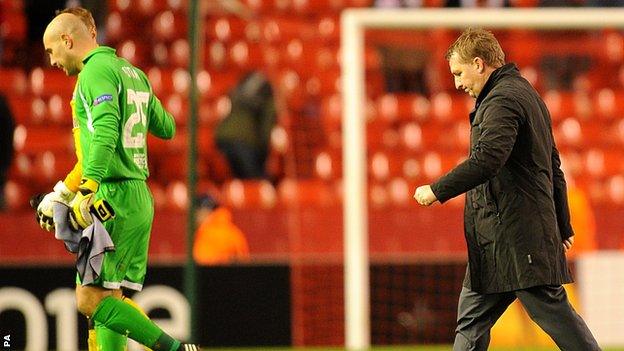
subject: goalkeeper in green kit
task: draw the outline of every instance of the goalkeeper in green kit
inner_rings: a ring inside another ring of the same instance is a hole
[[[73,107],[80,134],[82,177],[78,190],[71,203],[70,216],[73,224],[84,229],[93,223],[91,209],[96,200],[105,199],[115,211],[115,217],[103,223],[115,246],[115,252],[106,252],[99,277],[91,284],[83,286],[77,277],[76,294],[78,310],[93,321],[97,329],[107,329],[124,341],[126,336],[156,351],[199,350],[196,345],[183,344],[169,336],[137,309],[122,300],[121,287],[141,291],[145,275],[150,234],[154,212],[152,196],[145,181],[148,175],[147,140],[148,132],[162,139],[171,139],[175,133],[174,119],[161,105],[144,73],[115,54],[115,50],[98,44],[79,17],[70,13],[60,13],[50,22],[43,36],[43,43],[52,65],[64,70],[67,75],[78,77],[73,99]],[[125,348],[125,342],[115,343],[112,337],[109,345],[101,345],[104,350],[116,350]]]

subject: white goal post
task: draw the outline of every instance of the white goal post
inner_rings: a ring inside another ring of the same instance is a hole
[[[624,9],[614,8],[549,8],[545,9],[404,9],[347,9],[341,13],[341,79],[343,114],[342,119],[343,129],[344,221],[344,258],[345,344],[349,350],[361,350],[370,347],[370,331],[368,235],[365,122],[364,29],[372,28],[417,29],[440,28],[464,29],[470,26],[488,28],[575,29],[624,28]]]

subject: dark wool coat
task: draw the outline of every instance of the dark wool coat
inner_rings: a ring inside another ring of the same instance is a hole
[[[495,293],[527,288],[539,285],[560,285],[572,281],[566,261],[562,241],[573,235],[570,222],[565,179],[560,167],[560,157],[553,138],[550,115],[543,101],[528,81],[521,77],[515,65],[508,64],[494,70],[476,100],[475,109],[470,113],[471,133],[469,158],[434,183],[431,188],[441,203],[466,192],[464,219],[465,234],[468,250],[468,265],[464,286],[478,293]]]

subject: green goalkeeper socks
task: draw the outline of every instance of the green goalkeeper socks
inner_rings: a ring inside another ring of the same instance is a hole
[[[118,351],[125,351],[127,344],[127,338],[125,334],[123,335],[115,332],[109,329],[102,324],[96,321],[95,326],[96,338],[97,350]]]
[[[112,296],[108,296],[99,303],[92,317],[94,321],[119,334],[126,335],[132,339],[150,348],[155,351],[174,351],[179,348],[180,342],[174,339],[165,333],[155,324],[136,309],[123,301]]]

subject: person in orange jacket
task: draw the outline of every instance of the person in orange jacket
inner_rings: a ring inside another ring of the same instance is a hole
[[[194,258],[197,264],[206,265],[222,264],[243,261],[249,259],[249,250],[247,241],[243,233],[232,221],[232,215],[230,210],[222,206],[210,195],[200,195],[197,199],[197,212],[196,217],[197,223],[193,252]]]

